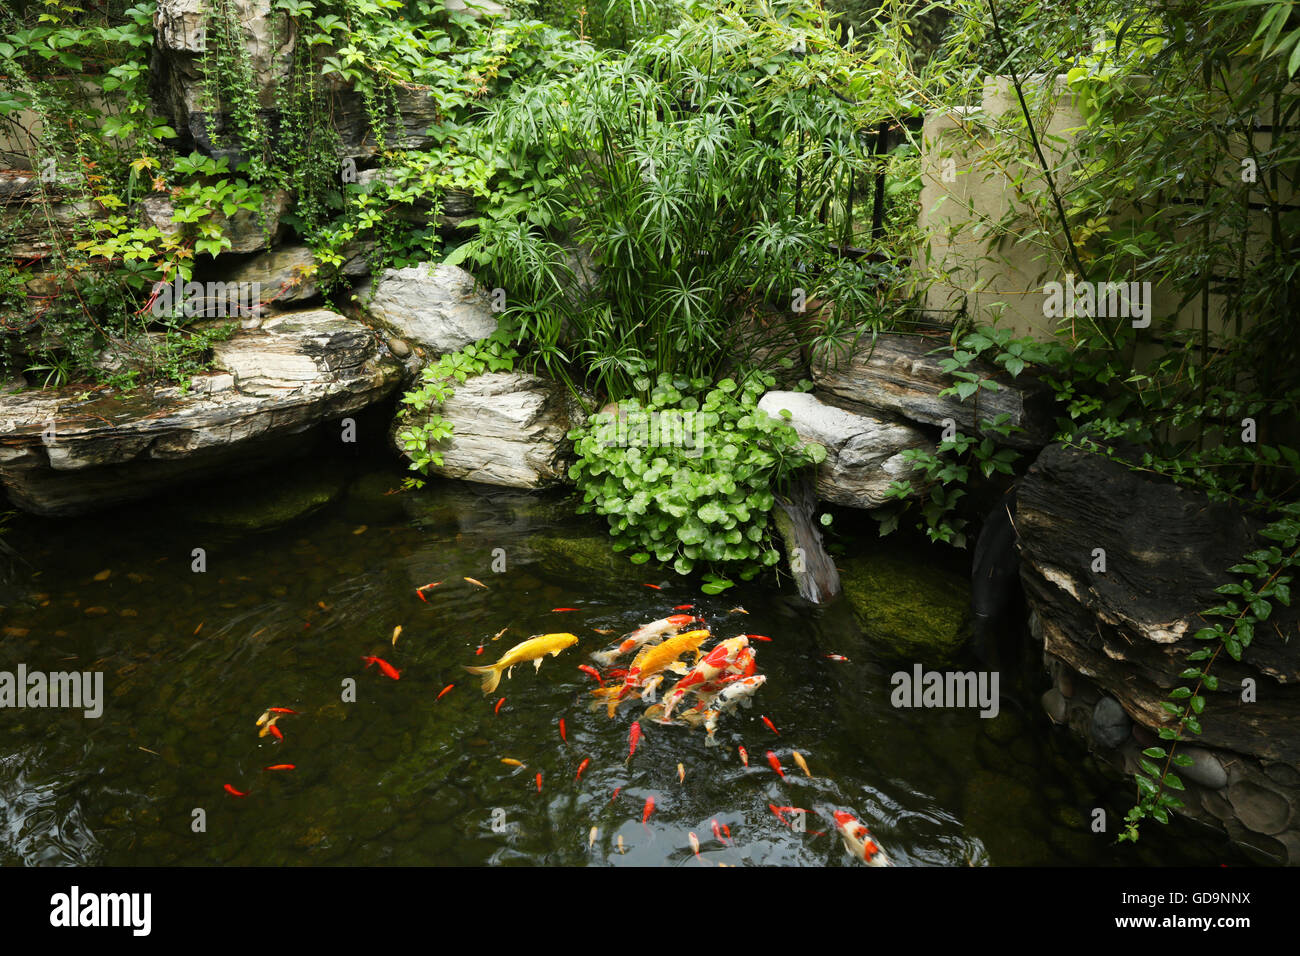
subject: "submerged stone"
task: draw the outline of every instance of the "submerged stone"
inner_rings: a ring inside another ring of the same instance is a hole
[[[947,663],[962,647],[969,634],[969,584],[964,577],[902,555],[876,552],[841,561],[840,572],[844,592],[853,607],[858,623],[877,652],[888,658],[934,664]]]
[[[244,531],[258,531],[280,526],[305,516],[327,505],[342,493],[345,477],[337,470],[325,468],[292,478],[263,483],[255,481],[243,482],[215,494],[213,498],[186,505],[188,518],[199,523]]]

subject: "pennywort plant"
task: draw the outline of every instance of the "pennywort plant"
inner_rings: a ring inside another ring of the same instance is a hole
[[[786,417],[772,417],[757,407],[759,397],[775,384],[772,376],[755,372],[738,382],[727,377],[716,384],[660,373],[646,402],[625,401],[571,432],[578,461],[569,469],[582,500],[578,510],[606,517],[618,551],[628,551],[632,563],[657,562],[683,575],[698,571],[705,574],[704,593],[717,593],[733,585],[729,573],[747,581],[779,561],[769,516],[775,503],[774,492],[798,469],[824,461],[826,450],[818,443],[802,444]]]

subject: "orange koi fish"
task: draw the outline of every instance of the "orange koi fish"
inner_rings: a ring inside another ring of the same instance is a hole
[[[270,733],[279,740],[283,742],[284,737],[280,729],[272,724],[269,727]]]
[[[644,806],[642,820],[644,826],[655,809],[655,801],[653,796],[648,797]]]
[[[782,767],[777,757],[771,750],[766,752],[766,758],[769,764],[776,773],[783,778],[785,775]]]
[[[634,754],[642,735],[642,731],[639,721],[632,723],[629,734],[629,754],[625,761],[625,764],[629,762]]]
[[[658,590],[662,590],[661,586],[654,584],[646,583],[642,586],[653,589]]]
[[[230,784],[223,784],[223,789],[227,792],[236,797],[246,797],[248,793],[239,791]]]
[[[274,765],[270,765],[263,768],[266,771],[275,771],[294,770],[296,765],[290,764],[276,764]]]
[[[362,660],[366,662],[366,668],[372,665],[377,665],[380,671],[386,676],[397,681],[400,677],[400,672],[387,662],[381,658],[373,656],[363,656]]]
[[[452,684],[449,684],[440,691],[435,700],[435,702],[440,699],[452,689],[456,685]]]
[[[494,715],[498,713],[501,707],[504,703],[507,698],[503,697],[499,699],[494,708]]]
[[[577,611],[577,608],[567,607],[552,608],[552,613],[560,613]]]
[[[617,787],[613,792],[611,799],[611,803],[615,801],[621,791],[621,787]]]
[[[799,751],[793,751],[792,754],[793,758],[796,763],[803,771],[807,777],[812,778],[812,776],[805,759]]]
[[[578,768],[575,777],[575,782],[580,781],[581,775],[590,763],[590,758],[584,758]]]
[[[477,646],[475,653],[477,656],[481,655],[484,649],[484,645],[481,644]]]
[[[779,736],[780,733],[769,718],[765,716],[761,716],[762,722],[775,734]]]
[[[542,775],[539,771],[536,775],[536,782],[537,792],[540,794],[542,791]]]
[[[770,642],[773,640],[771,638],[766,636],[754,634],[747,634],[743,635],[750,639],[759,641],[764,642]]]
[[[676,606],[675,605],[674,610],[682,611],[687,610],[693,610],[695,606],[690,604],[686,604],[682,605]]]
[[[564,719],[560,717],[558,724],[559,728],[559,732],[563,742],[567,743],[566,728]]]
[[[578,669],[589,676],[598,683],[598,685],[602,687],[604,686],[604,682],[599,673],[595,668],[589,665],[584,664],[578,666]]]
[[[268,709],[269,713],[298,715],[297,711],[289,708],[277,707],[272,707]]]
[[[716,840],[724,845],[728,844],[728,840],[723,834],[718,822],[715,817],[711,822],[712,829]]]
[[[738,748],[738,752],[742,760],[743,766],[748,767],[748,755],[746,750],[742,744]]]

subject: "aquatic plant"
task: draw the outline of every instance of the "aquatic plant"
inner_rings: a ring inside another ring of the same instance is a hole
[[[747,580],[779,561],[770,522],[774,493],[797,469],[823,461],[827,452],[819,443],[802,444],[790,423],[758,409],[758,398],[775,383],[771,376],[755,371],[738,382],[727,377],[716,384],[660,374],[646,404],[628,401],[596,416],[583,427],[570,432],[578,459],[569,471],[583,499],[578,510],[606,516],[618,551],[628,551],[631,562],[641,564],[654,560],[685,576],[698,570],[706,573],[705,593],[717,593],[732,585],[726,572]]]

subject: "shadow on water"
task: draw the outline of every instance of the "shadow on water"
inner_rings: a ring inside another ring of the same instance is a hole
[[[1114,832],[1130,787],[1107,777],[1031,703],[1043,689],[1032,661],[1021,662],[997,718],[982,721],[974,711],[898,709],[890,705],[890,664],[876,658],[844,601],[820,608],[768,585],[746,585],[710,598],[673,574],[636,567],[612,552],[600,521],[575,516],[564,496],[433,481],[420,492],[394,494],[403,472],[319,458],[297,467],[74,521],[15,518],[6,540],[23,558],[8,561],[0,669],[102,671],[107,702],[98,720],[70,710],[0,709],[0,862],[8,864],[519,864],[696,865],[687,833],[697,834],[704,862],[852,866],[828,819],[839,808],[859,814],[896,863],[907,865],[1214,863],[1237,859],[1220,839],[1151,824],[1138,847],[1115,847],[1113,835],[1090,832],[1093,808],[1105,807]],[[769,678],[752,707],[723,719],[713,749],[702,732],[644,722],[645,737],[628,765],[628,727],[644,708],[626,705],[613,720],[588,708],[592,681],[576,667],[609,639],[691,603],[721,637],[755,631],[759,670]],[[530,634],[571,630],[581,642],[535,670],[526,663],[487,698],[461,665],[487,663]],[[259,737],[255,720],[269,705],[294,709],[277,723],[285,738]],[[768,804],[809,810],[802,834],[777,818]],[[363,666],[363,655],[379,655],[401,670],[397,682]],[[730,827],[731,846],[714,839],[712,821]],[[791,750],[804,755],[814,776],[798,771]],[[786,777],[768,767],[766,751],[777,754]],[[204,551],[206,572],[191,570],[197,548]],[[656,809],[643,826],[642,809],[652,795]],[[440,580],[420,601],[415,588]]]

